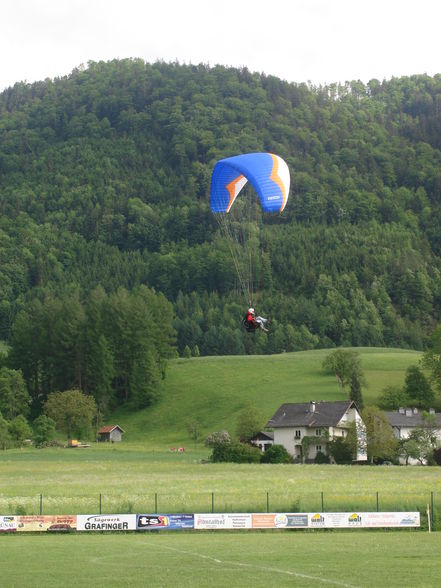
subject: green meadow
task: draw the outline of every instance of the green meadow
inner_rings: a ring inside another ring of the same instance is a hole
[[[189,421],[197,423],[200,442],[211,432],[225,429],[234,434],[237,414],[249,405],[258,407],[265,419],[269,419],[282,403],[295,402],[343,400],[348,396],[342,392],[333,376],[322,372],[321,363],[331,350],[316,350],[268,356],[237,356],[178,359],[171,362],[164,385],[162,399],[154,406],[146,410],[135,412],[120,410],[111,417],[126,430],[125,442],[139,442],[153,449],[177,445],[186,446],[192,441],[187,429]],[[366,404],[372,403],[385,386],[393,384],[403,385],[407,367],[418,363],[421,356],[419,352],[394,349],[358,348],[368,386],[362,391]]]
[[[377,510],[377,493],[380,510],[419,510],[423,512],[433,496],[436,517],[441,514],[440,468],[436,467],[346,466],[313,465],[229,464],[201,463],[201,451],[189,449],[185,454],[143,451],[138,448],[120,448],[96,446],[84,450],[60,449],[10,451],[2,456],[0,466],[0,514],[40,514],[40,495],[43,514],[95,513],[100,511],[104,513],[141,512],[215,512],[320,511],[323,506],[326,511]]]

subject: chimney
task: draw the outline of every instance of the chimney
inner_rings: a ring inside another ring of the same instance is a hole
[[[315,401],[310,401],[310,405],[309,410],[311,413],[315,412],[316,406],[316,405]]]
[[[405,411],[406,416],[408,417],[412,416],[413,412],[411,408],[406,408]]]
[[[418,414],[418,409],[417,408],[413,408],[413,414]]]
[[[435,414],[435,409],[433,408],[429,408],[429,414]]]
[[[399,413],[401,414],[405,414],[405,410],[404,407],[400,407],[398,410]]]

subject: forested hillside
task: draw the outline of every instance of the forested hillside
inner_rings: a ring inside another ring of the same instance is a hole
[[[119,287],[128,295],[144,285],[164,295],[174,306],[178,349],[204,354],[271,353],[337,345],[395,346],[422,349],[427,334],[440,319],[441,285],[441,75],[318,87],[290,83],[243,69],[158,63],[148,65],[139,59],[90,64],[61,79],[16,85],[0,94],[0,338],[15,343],[16,368],[28,350],[23,332],[25,315],[37,331],[52,302],[61,314],[75,300],[84,318],[98,290],[116,306]],[[269,151],[281,155],[290,167],[292,184],[290,200],[282,216],[265,222],[263,243],[266,277],[258,309],[273,320],[270,332],[251,337],[239,330],[244,304],[238,294],[234,269],[228,249],[209,210],[209,182],[214,163],[220,158],[252,151]],[[72,331],[57,334],[53,326],[52,345]],[[47,310],[41,314],[31,311],[37,303]],[[63,342],[72,351],[72,340]]]

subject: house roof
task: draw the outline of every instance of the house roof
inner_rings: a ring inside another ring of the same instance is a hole
[[[355,402],[348,400],[347,401],[327,402],[289,403],[281,405],[271,419],[267,422],[266,426],[276,428],[301,426],[306,427],[336,426],[340,421],[349,408],[356,408]]]
[[[423,425],[422,413],[418,410],[412,409],[406,408],[408,409],[400,409],[393,411],[385,411],[389,422],[392,427],[407,427],[411,428]],[[437,425],[441,428],[441,413],[433,413],[436,418]]]
[[[101,428],[98,432],[99,434],[104,433],[109,433],[113,431],[113,430],[117,428],[123,433],[126,432],[118,425],[109,425]]]

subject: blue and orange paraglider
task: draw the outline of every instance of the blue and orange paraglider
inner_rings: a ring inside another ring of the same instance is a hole
[[[258,290],[262,275],[262,255],[261,228],[263,216],[267,214],[280,214],[284,209],[288,200],[290,184],[290,174],[287,164],[280,156],[269,153],[250,153],[227,158],[217,162],[212,172],[211,183],[210,206],[228,242],[241,288],[249,306],[253,306],[255,290]]]
[[[273,213],[282,212],[286,205],[288,198],[290,183],[290,176],[288,166],[282,158],[276,155],[268,153],[251,153],[227,158],[217,162],[212,173],[211,184],[211,211],[215,213],[228,213],[236,198],[248,181],[253,187],[259,197],[263,211]]]

